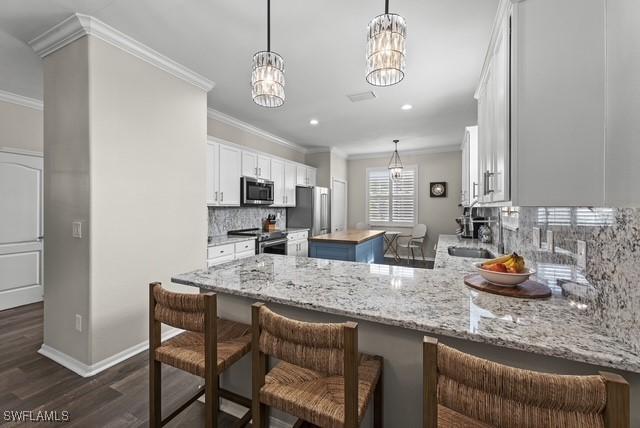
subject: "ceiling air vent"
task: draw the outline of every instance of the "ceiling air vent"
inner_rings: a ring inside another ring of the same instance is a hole
[[[352,101],[350,102],[358,102],[373,99],[377,97],[373,91],[367,91],[362,93],[350,94],[346,96]]]

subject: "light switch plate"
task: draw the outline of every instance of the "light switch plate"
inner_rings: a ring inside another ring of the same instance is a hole
[[[577,240],[577,263],[578,267],[582,268],[586,268],[586,253],[587,251],[586,246],[586,242],[581,240]]]
[[[552,230],[548,230],[546,234],[547,244],[547,250],[553,253],[555,252],[554,234]]]
[[[72,221],[72,237],[75,238],[82,238],[82,222],[78,221],[74,221],[73,223]]]
[[[541,232],[540,228],[536,227],[533,227],[532,231],[532,235],[533,247],[538,249],[541,248]]]

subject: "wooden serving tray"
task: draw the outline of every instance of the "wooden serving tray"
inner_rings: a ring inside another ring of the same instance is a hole
[[[503,287],[491,284],[480,275],[478,274],[471,274],[464,277],[464,283],[468,286],[478,290],[490,293],[509,297],[535,299],[547,298],[552,295],[551,289],[546,285],[542,283],[530,280],[528,280],[514,287]]]

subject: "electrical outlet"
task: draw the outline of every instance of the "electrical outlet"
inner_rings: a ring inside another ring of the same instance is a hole
[[[555,252],[554,234],[552,230],[548,230],[546,234],[547,242],[547,250],[553,253]]]
[[[82,316],[78,314],[76,314],[75,317],[75,328],[78,332],[82,332]]]
[[[541,232],[540,228],[536,227],[533,227],[532,231],[532,235],[533,247],[538,249],[541,248]]]
[[[586,246],[586,242],[581,240],[577,240],[577,266],[581,268],[586,268],[586,254],[587,250]]]
[[[75,238],[82,238],[82,222],[78,221],[73,221],[72,224],[72,237]]]

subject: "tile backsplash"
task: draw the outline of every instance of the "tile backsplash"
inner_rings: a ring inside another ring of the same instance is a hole
[[[234,230],[261,227],[262,221],[270,214],[280,215],[277,221],[278,228],[286,228],[286,208],[256,207],[208,207],[208,232],[209,236],[225,235],[230,230]]]
[[[541,266],[567,266],[566,272],[574,272],[573,278],[566,278],[571,281],[580,280],[587,282],[590,289],[590,306],[608,333],[628,343],[640,354],[640,209],[620,208],[519,207],[509,214],[503,211],[505,251],[519,251],[527,259]],[[582,268],[578,262],[578,240],[586,243],[586,265]],[[535,248],[533,238],[533,227],[539,228],[542,243],[541,248]],[[553,231],[554,251],[547,246],[547,231]]]

